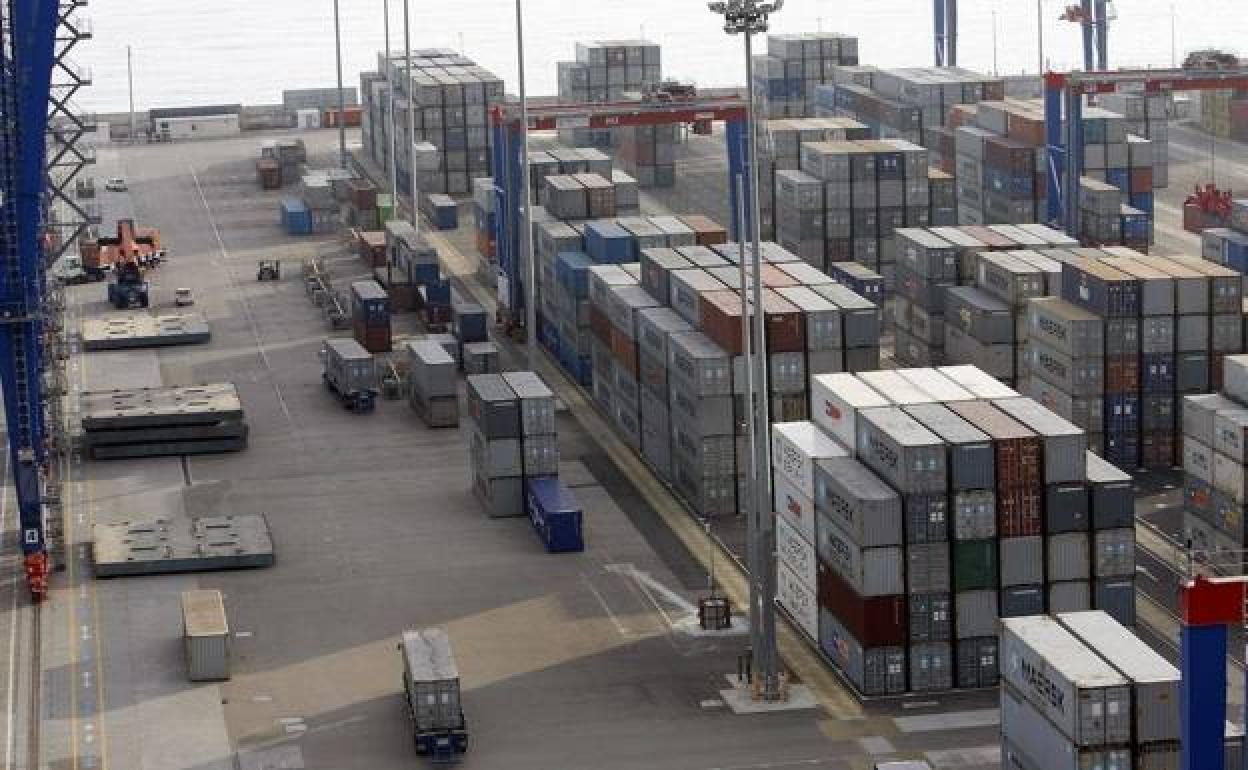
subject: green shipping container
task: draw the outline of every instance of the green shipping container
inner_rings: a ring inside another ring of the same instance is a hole
[[[979,589],[996,589],[998,580],[998,565],[997,544],[995,539],[960,541],[952,542],[953,554],[953,586],[955,592],[960,592]]]
[[[377,206],[379,217],[379,221],[383,223],[394,218],[394,208],[390,194],[377,194]]]

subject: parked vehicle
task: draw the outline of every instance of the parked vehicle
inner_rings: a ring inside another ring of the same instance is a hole
[[[117,221],[117,231],[115,235],[83,239],[79,248],[79,262],[87,280],[101,281],[121,263],[134,263],[143,268],[158,265],[166,256],[166,252],[161,246],[159,229],[153,228],[138,228],[130,218]]]
[[[128,190],[128,186],[126,180],[122,177],[111,177],[106,180],[105,187],[108,191],[123,192]]]
[[[262,260],[258,262],[257,281],[264,281],[268,280],[273,281],[280,280],[281,275],[280,260]]]
[[[461,702],[459,676],[447,634],[442,628],[420,630],[405,630],[398,646],[404,662],[403,685],[405,709],[412,723],[413,738],[418,754],[425,755],[435,762],[449,762],[467,751],[468,736]]]
[[[175,306],[181,307],[194,305],[194,298],[191,289],[183,287],[175,289]]]
[[[142,270],[136,261],[117,263],[112,272],[112,277],[108,285],[108,298],[111,305],[118,309],[145,308],[150,305],[149,290],[149,284],[144,280]]]
[[[359,413],[372,412],[380,389],[377,370],[373,356],[352,338],[330,338],[325,341],[323,351],[323,379],[327,387],[338,396],[345,407]]]

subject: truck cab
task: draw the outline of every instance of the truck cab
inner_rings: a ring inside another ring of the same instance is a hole
[[[376,397],[380,390],[378,373],[374,357],[353,338],[330,338],[325,341],[322,351],[323,379],[327,388],[337,396],[345,407],[357,413],[366,413],[374,410]]]
[[[68,285],[83,283],[87,281],[88,277],[83,267],[83,262],[80,255],[67,253],[53,266],[52,275]]]

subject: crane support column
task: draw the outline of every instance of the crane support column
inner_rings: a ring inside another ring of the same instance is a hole
[[[741,208],[737,202],[741,200],[750,201],[748,195],[752,177],[748,172],[748,123],[744,120],[734,120],[726,122],[726,150],[728,155],[731,220],[731,233],[733,241],[742,242],[748,241],[753,213],[750,206],[744,206],[744,221],[741,221]]]
[[[1083,91],[1068,84],[1065,94],[1066,151],[1065,158],[1065,179],[1063,205],[1065,232],[1072,237],[1078,237],[1079,229],[1079,200],[1080,180],[1083,168],[1084,136],[1082,119],[1083,101]]]
[[[1181,637],[1181,682],[1180,686],[1182,761],[1182,770],[1198,770],[1224,767],[1227,703],[1226,656],[1229,624],[1242,624],[1244,617],[1245,585],[1243,577],[1209,579],[1198,576],[1185,582],[1180,591]]]
[[[0,130],[0,320],[0,386],[3,392],[11,463],[13,470],[27,580],[35,599],[45,595],[48,573],[42,497],[42,466],[45,460],[42,378],[42,303],[44,292],[43,253],[46,141],[51,74],[55,58],[55,36],[58,23],[58,0],[4,0],[0,12],[0,113],[8,118]]]
[[[947,34],[945,25],[946,17],[946,0],[933,0],[934,59],[934,66],[939,67],[945,66],[945,57]]]
[[[1058,73],[1046,73],[1045,78],[1045,134],[1047,149],[1046,153],[1048,165],[1046,204],[1046,222],[1050,224],[1060,223],[1063,218],[1063,182],[1065,150],[1062,132],[1062,101],[1065,85],[1065,76]]]
[[[958,47],[958,0],[945,0],[946,7],[945,14],[946,46],[946,66],[954,67],[958,65],[957,51]]]
[[[1093,0],[1080,0],[1083,55],[1084,71],[1090,72],[1095,70],[1094,45],[1094,17]]]
[[[1101,71],[1108,71],[1108,48],[1107,33],[1108,29],[1107,6],[1107,0],[1095,0],[1094,4],[1095,10],[1095,17],[1094,22],[1097,59],[1097,69]]]

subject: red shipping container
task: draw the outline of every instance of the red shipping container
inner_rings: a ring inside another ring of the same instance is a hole
[[[1104,391],[1108,393],[1136,393],[1139,389],[1139,360],[1137,355],[1126,355],[1106,357]]]
[[[392,344],[390,327],[377,325],[368,326],[358,319],[353,324],[353,333],[356,340],[370,353],[377,353],[390,352]]]
[[[1042,454],[1041,440],[1035,433],[987,402],[952,402],[947,406],[993,439],[997,488],[1002,494],[1017,489],[1039,490],[1043,485]]]
[[[1248,140],[1248,101],[1241,99],[1231,101],[1229,111],[1231,137],[1239,141],[1243,141]]]
[[[827,262],[848,262],[853,261],[853,242],[852,238],[832,238],[827,240],[826,244],[827,248]],[[941,169],[951,174],[953,169],[949,168],[947,169]]]
[[[700,292],[700,326],[704,334],[731,355],[740,355],[743,349],[741,301],[739,293],[727,290]]]
[[[1176,460],[1174,432],[1147,432],[1141,435],[1141,446],[1140,453],[1143,467],[1147,469],[1168,469],[1174,467]]]
[[[1015,537],[1042,534],[1042,493],[1040,487],[1022,488],[1007,490],[997,489],[997,514],[998,534],[1002,537]]]
[[[1152,167],[1144,167],[1130,169],[1130,193],[1151,193],[1153,190],[1153,171]]]
[[[639,376],[638,365],[638,351],[636,342],[612,326],[610,330],[610,345],[613,357],[618,364],[628,371],[635,381]]]
[[[598,341],[610,347],[611,343],[611,335],[612,325],[609,320],[597,305],[591,305],[590,310],[590,324],[591,332]]]
[[[725,228],[708,217],[701,215],[690,215],[681,217],[681,221],[687,226],[694,231],[696,244],[703,246],[711,246],[727,242],[727,232]]]
[[[864,647],[905,645],[907,635],[907,610],[905,596],[895,595],[876,597],[860,597],[849,583],[842,578],[831,568],[820,562],[818,566],[818,600],[820,607],[832,613]]]
[[[805,352],[805,324],[803,315],[798,308],[770,289],[765,289],[763,293],[766,338],[769,353],[788,352]]]
[[[384,231],[357,231],[357,246],[359,255],[366,265],[370,267],[382,267],[386,265],[386,243]]]
[[[765,263],[760,266],[760,273],[764,287],[773,289],[778,288],[788,288],[801,285],[798,281],[774,265],[769,263]]]

